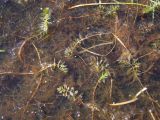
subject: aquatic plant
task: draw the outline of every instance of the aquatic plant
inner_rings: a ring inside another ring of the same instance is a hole
[[[40,16],[41,23],[40,23],[39,27],[40,31],[42,34],[46,34],[48,31],[48,26],[50,22],[49,21],[51,17],[51,12],[50,8],[46,7],[45,9],[44,7]]]
[[[96,45],[86,49],[87,48],[82,48],[84,47],[80,46],[83,41],[84,41],[90,38],[97,36],[101,36],[106,34],[110,34],[109,33],[105,33],[101,32],[99,33],[95,33],[90,35],[86,35],[83,39],[80,35],[80,38],[75,39],[74,41],[70,43],[69,47],[66,48],[64,52],[65,57],[72,57],[75,51],[79,46],[84,50],[77,52],[80,54],[85,53],[83,52],[88,52],[95,55],[102,56],[104,55],[102,55],[91,51],[88,49],[96,48],[94,47],[101,46],[111,44],[113,43],[111,42],[109,42]]]
[[[137,2],[133,5],[125,5],[112,0],[114,4],[107,4],[112,1],[99,0],[99,4],[92,4],[89,9],[80,8],[76,10],[67,10],[67,7],[71,7],[73,1],[79,4],[84,3],[84,1],[69,0],[72,2],[66,2],[62,0],[58,1],[53,0],[37,2],[36,0],[33,4],[28,0],[30,5],[25,9],[21,10],[24,12],[18,12],[19,8],[14,2],[15,9],[10,5],[6,7],[1,6],[0,15],[0,30],[1,34],[5,39],[0,41],[1,49],[7,48],[7,54],[0,56],[1,65],[0,82],[1,90],[0,88],[1,103],[0,112],[0,119],[13,119],[21,120],[26,119],[30,120],[39,119],[51,119],[55,120],[62,119],[83,119],[81,120],[90,119],[94,120],[109,119],[128,119],[132,118],[134,113],[135,119],[147,118],[152,116],[153,120],[159,118],[158,114],[160,110],[158,101],[159,99],[159,89],[157,89],[159,85],[159,60],[159,53],[160,49],[157,31],[158,21],[153,26],[149,27],[150,31],[138,29],[140,24],[140,26],[150,25],[150,20],[146,17],[141,16],[143,8],[147,6],[140,5],[137,7],[133,6],[144,1],[136,1],[130,0],[126,2]],[[47,17],[43,14],[43,10],[39,11],[39,6],[51,6],[49,10],[53,11],[53,16]],[[128,111],[124,111],[120,107],[117,109],[113,107],[124,105]],[[53,18],[55,23],[50,30],[50,22]],[[15,84],[17,76],[21,81]],[[62,54],[72,58],[63,58]],[[140,79],[132,83],[130,81],[134,79]],[[42,13],[38,15],[38,22],[36,18],[38,12]],[[117,64],[117,59],[122,63]],[[13,52],[18,53],[13,56]],[[132,111],[132,106],[136,107]],[[88,5],[91,1],[87,0]],[[23,13],[25,16],[22,20]],[[151,45],[152,49],[147,45]],[[124,66],[120,66],[123,62]],[[81,38],[80,34],[84,35]],[[120,6],[122,9],[117,8]],[[65,61],[67,59],[67,65]],[[68,39],[75,38],[71,40]],[[47,39],[47,41],[42,40]]]
[[[127,72],[128,75],[132,75],[133,76],[133,80],[138,80],[139,79],[140,71],[140,63],[138,61],[134,60],[133,59],[132,65],[131,63],[130,67]]]
[[[88,7],[86,6],[90,7],[88,6],[94,6],[107,5],[129,5],[127,6],[131,5],[129,6],[135,6],[148,7],[148,5],[140,4],[142,3],[128,2],[121,2],[115,1],[117,2],[105,2],[107,3],[103,2],[105,3],[101,2],[97,3],[92,3],[80,4],[73,6],[72,6],[68,9],[73,9],[81,7]]]
[[[117,103],[109,104],[112,106],[120,106],[132,103],[138,100],[138,97],[148,89],[145,87],[138,92],[137,93],[134,97],[133,95],[133,98],[129,100]]]
[[[156,8],[160,7],[160,1],[158,0],[150,0],[150,5],[149,6],[144,8],[143,11],[143,13],[148,13],[152,12],[152,17],[154,20],[154,16],[155,10]]]
[[[94,73],[99,73],[105,70],[105,68],[107,68],[109,64],[106,63],[106,60],[104,60],[100,58],[100,59],[97,57],[91,57],[90,62],[90,67],[91,71],[96,72]]]
[[[133,78],[133,82],[134,81],[139,79],[140,71],[140,66],[141,64],[135,59],[130,60],[132,61],[120,61],[120,63],[123,67],[124,65],[124,68],[127,68],[127,75],[128,75]]]
[[[78,93],[78,91],[73,88],[75,87],[69,87],[65,84],[61,86],[60,85],[57,89],[57,92],[63,96],[66,97],[70,100],[76,101],[75,100]]]
[[[61,59],[57,64],[57,68],[61,71],[65,73],[69,72],[68,71],[68,69],[64,62],[61,62]]]
[[[116,15],[117,11],[121,8],[119,7],[121,6],[117,5],[112,6],[114,5],[110,6],[108,13],[108,14],[113,16]]]
[[[77,47],[81,42],[79,39],[75,39],[70,45],[70,46],[65,49],[64,53],[65,57],[72,57],[74,52]]]
[[[110,15],[111,16],[115,16],[117,12],[120,8],[120,6],[118,5],[111,5],[106,7],[102,5],[98,5],[100,6],[95,10],[99,9],[97,10],[105,14],[102,15],[106,16]]]
[[[60,60],[56,63],[55,58],[53,64],[45,63],[41,64],[41,69],[37,72],[40,73],[44,71],[47,71],[47,73],[49,68],[52,72],[53,71],[56,69],[60,69],[59,70],[65,73],[69,72],[68,71],[67,65],[65,65],[65,63]]]
[[[92,115],[92,120],[94,120],[94,111],[99,111],[99,110],[96,105],[95,98],[96,90],[100,82],[101,84],[102,82],[105,83],[106,77],[107,79],[110,75],[109,69],[105,69],[100,75],[94,87],[93,86],[92,99],[92,104],[90,104],[87,106],[91,109]]]
[[[103,82],[104,84],[105,82],[105,81],[110,75],[110,73],[108,69],[105,69],[101,74],[98,80],[99,83]]]

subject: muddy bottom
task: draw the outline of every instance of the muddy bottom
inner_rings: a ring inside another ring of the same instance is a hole
[[[93,0],[14,0],[2,0],[0,3],[0,120],[159,120],[160,118],[160,40],[160,4],[158,0],[149,1],[151,0],[140,1],[134,3],[126,1]]]

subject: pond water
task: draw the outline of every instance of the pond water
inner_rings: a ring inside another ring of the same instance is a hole
[[[0,3],[0,90],[0,120],[159,120],[160,118],[160,40],[160,4],[158,0],[150,1],[148,0],[132,3],[132,1],[121,1],[117,2],[110,0],[33,0],[1,0]]]

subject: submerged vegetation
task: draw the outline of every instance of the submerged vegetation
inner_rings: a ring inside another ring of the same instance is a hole
[[[143,9],[143,13],[148,13],[152,12],[152,17],[154,20],[154,16],[155,10],[159,8],[160,6],[160,1],[158,0],[151,0],[148,2],[150,2],[149,6]]]
[[[49,21],[51,17],[51,13],[50,8],[46,7],[47,8],[41,8],[43,9],[40,17],[41,22],[39,26],[40,31],[45,34],[47,34],[48,30]]]
[[[0,120],[159,120],[160,118],[160,36],[160,0],[133,1],[97,0],[8,0],[0,1],[0,60],[1,64],[0,69]]]
[[[62,94],[62,96],[66,97],[71,100],[75,101],[76,97],[76,96],[78,93],[78,92],[76,89],[75,91],[73,87],[71,87],[71,88],[66,85],[65,83],[64,85],[57,88],[58,93]]]

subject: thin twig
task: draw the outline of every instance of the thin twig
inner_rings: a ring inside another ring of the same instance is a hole
[[[132,103],[138,100],[138,98],[133,98],[133,99],[126,101],[123,102],[110,104],[112,106],[120,106]]]
[[[120,106],[132,103],[138,100],[138,96],[143,93],[143,92],[147,90],[147,88],[145,86],[143,89],[138,92],[137,93],[133,98],[133,99],[122,102],[110,104],[112,106]]]
[[[136,98],[142,93],[148,89],[145,87],[143,89],[138,92],[135,96]]]
[[[96,36],[108,35],[112,33],[111,32],[107,32],[107,33],[100,32],[100,33],[93,34],[80,39],[78,42],[80,43],[85,40]]]
[[[92,94],[92,103],[94,106],[95,102],[95,96],[96,90],[99,84],[99,79],[98,79],[95,86],[94,86]],[[92,110],[92,120],[94,120],[94,112],[96,107],[93,107]]]
[[[110,90],[110,100],[112,98],[112,94],[113,84],[113,79],[111,77],[111,81]]]
[[[100,57],[106,56],[101,54],[100,54],[89,50],[85,48],[82,48],[83,50],[84,51],[92,54],[98,56],[102,56]]]
[[[106,56],[106,55],[104,55],[91,51],[89,49],[92,49],[96,47],[103,46],[103,45],[109,45],[109,44],[113,44],[113,42],[101,43],[102,44],[94,45],[95,46],[89,47],[89,48],[83,48],[83,47],[82,48],[83,50],[79,52],[79,54],[85,53],[84,52],[92,53],[90,53],[97,56],[100,56],[103,57],[103,56]],[[107,55],[108,55],[108,54]]]
[[[24,116],[24,114],[26,111],[30,103],[36,94],[39,88],[42,83],[42,75],[41,75],[36,87],[33,91],[29,99],[23,109],[21,119],[22,120]]]
[[[0,75],[34,75],[34,73],[32,72],[27,73],[23,73],[11,72],[0,72]]]
[[[117,40],[125,49],[131,53],[130,51],[125,45],[122,41],[123,40],[119,40],[121,39],[116,35],[112,33],[113,35]]]
[[[38,58],[39,60],[39,64],[42,65],[41,59],[38,49],[33,42],[32,44],[34,47],[37,53]]]
[[[113,44],[113,42],[108,42],[106,43],[101,43],[97,45],[95,45],[91,47],[87,48],[87,50],[95,48],[101,46]],[[80,54],[86,52],[86,50],[81,51],[79,52]]]
[[[29,40],[24,40],[22,44],[19,49],[18,54],[19,59],[22,63],[23,62],[22,53],[23,49],[25,45],[28,41]]]
[[[138,60],[147,56],[154,53],[156,51],[152,51],[150,52],[145,54],[137,58]]]
[[[151,116],[152,119],[155,120],[156,120],[152,112],[152,110],[149,110],[149,112]]]
[[[94,3],[82,4],[76,5],[69,8],[69,9],[73,9],[81,7],[86,7],[93,6],[106,5],[128,5],[137,6],[148,7],[148,5],[140,4],[141,3],[136,3],[130,2],[132,3],[120,2],[116,2],[112,3],[114,2],[108,3],[103,3],[99,2],[101,3]]]
[[[32,35],[32,36],[27,38],[25,37],[21,37],[21,38],[25,39],[20,47],[18,52],[18,56],[21,62],[23,63],[22,53],[24,49],[24,47],[26,43],[34,38],[35,38],[41,35],[41,33],[38,34],[34,35]]]

